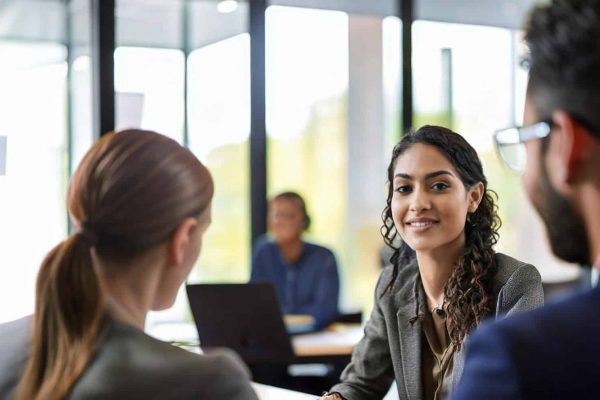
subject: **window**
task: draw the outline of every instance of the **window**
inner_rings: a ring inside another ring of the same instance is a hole
[[[0,38],[0,107],[2,114],[0,121],[0,135],[7,137],[7,152],[6,175],[0,177],[0,270],[0,301],[11,306],[0,308],[0,322],[18,318],[33,312],[34,304],[35,281],[40,264],[47,252],[65,237],[66,231],[65,193],[67,176],[66,142],[66,82],[67,70],[65,46],[59,43],[34,41],[7,40]]]
[[[380,215],[385,203],[385,184],[389,142],[396,140],[400,128],[395,122],[400,114],[391,108],[397,105],[400,96],[394,99],[391,91],[399,87],[399,60],[399,38],[391,36],[399,33],[399,20],[393,19],[384,23],[381,17],[349,14],[343,12],[276,6],[270,6],[266,12],[267,142],[268,195],[272,196],[284,190],[295,190],[305,197],[312,222],[305,238],[333,249],[339,264],[342,287],[340,306],[343,311],[361,309],[368,312],[372,303],[373,288],[380,271],[379,252],[383,245],[379,230],[381,224]]]
[[[503,223],[497,250],[527,262],[531,262],[539,269],[544,281],[558,281],[572,279],[578,274],[575,268],[561,268],[563,263],[553,257],[546,240],[544,228],[522,189],[519,178],[503,168],[494,151],[492,135],[494,130],[517,123],[521,120],[525,92],[526,72],[518,66],[520,39],[519,32],[503,28],[424,21],[416,21],[413,25],[413,63],[415,106],[415,128],[425,124],[439,124],[450,127],[465,137],[476,149],[481,157],[490,187],[499,194],[499,213]]]
[[[190,55],[188,63],[189,73],[189,95],[190,149],[209,167],[215,182],[215,192],[212,209],[212,224],[203,240],[203,249],[191,279],[207,282],[224,281],[245,282],[249,278],[250,248],[250,226],[249,195],[250,189],[249,156],[250,106],[250,43],[248,33],[243,33],[196,49]]]
[[[203,239],[203,249],[189,280],[206,282],[223,281],[245,282],[249,275],[250,246],[249,185],[250,41],[246,25],[248,10],[247,4],[242,3],[231,13],[220,13],[215,1],[171,2],[148,0],[119,0],[117,4],[117,21],[118,47],[115,52],[115,82],[117,117],[117,129],[137,126],[164,134],[188,146],[210,170],[215,181],[215,190],[212,212],[212,225]],[[151,313],[147,320],[148,328],[157,322],[189,319],[189,315],[185,290],[181,289],[174,308],[157,313]],[[187,99],[187,127],[184,110]]]

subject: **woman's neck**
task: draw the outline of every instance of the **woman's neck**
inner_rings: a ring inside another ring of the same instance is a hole
[[[143,330],[147,313],[152,307],[161,277],[160,268],[151,265],[152,261],[144,259],[127,265],[98,265],[101,288],[104,294],[107,309],[111,317],[117,320],[129,323]]]
[[[298,239],[293,239],[288,241],[282,242],[278,242],[279,249],[283,258],[287,263],[292,264],[298,261],[302,252],[303,247],[303,243],[301,239],[297,238]]]
[[[464,235],[462,235],[462,240],[458,240],[439,248],[427,251],[417,251],[416,254],[423,287],[427,298],[428,309],[441,308],[444,302],[444,290],[447,282],[451,276],[458,260],[464,251],[465,245]]]
[[[107,309],[109,314],[112,319],[130,324],[144,331],[144,329],[147,312],[143,307],[137,307],[133,304],[120,301],[123,299],[118,299],[108,294],[105,300]]]

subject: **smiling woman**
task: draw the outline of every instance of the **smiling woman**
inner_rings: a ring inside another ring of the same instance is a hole
[[[495,318],[540,306],[543,302],[541,279],[535,267],[494,251],[498,237],[497,230],[500,224],[494,201],[477,154],[462,136],[443,127],[425,126],[407,135],[394,148],[388,170],[388,192],[383,217],[382,233],[387,244],[393,248],[392,265],[384,270],[376,288],[375,305],[365,330],[365,336],[355,348],[351,363],[342,374],[341,383],[333,387],[329,398],[375,399],[383,397],[394,378],[397,383],[399,398],[439,399],[449,394],[461,376],[464,360],[463,342],[485,317]],[[415,251],[416,257],[406,264],[401,264],[403,249],[395,247],[398,234],[404,243]]]
[[[393,181],[392,215],[396,228],[414,250],[437,249],[447,251],[447,247],[464,247],[465,239],[463,233],[465,226],[465,215],[475,212],[482,198],[484,187],[483,182],[478,182],[471,187],[465,187],[452,164],[434,146],[423,144],[414,144],[396,163]],[[493,204],[490,197],[489,202]]]

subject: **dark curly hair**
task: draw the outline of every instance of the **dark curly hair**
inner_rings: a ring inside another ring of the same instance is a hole
[[[523,60],[523,64],[529,68],[529,81],[528,94],[532,100],[540,117],[549,118],[554,110],[562,110],[568,113],[594,134],[600,137],[600,90],[600,16],[600,0],[554,0],[549,4],[540,5],[533,9],[525,24],[525,39],[528,49],[528,53]]]
[[[394,224],[391,209],[393,190],[392,182],[397,159],[415,144],[419,143],[433,146],[452,163],[467,190],[480,182],[484,184],[484,194],[477,210],[468,217],[465,227],[466,243],[464,252],[456,262],[456,266],[444,289],[447,308],[449,337],[459,350],[466,334],[482,320],[492,309],[493,300],[492,289],[492,281],[497,269],[493,247],[497,243],[500,220],[494,200],[496,193],[489,189],[478,155],[462,136],[446,128],[437,126],[423,126],[415,132],[405,135],[394,148],[388,170],[388,191],[386,205],[382,214],[383,224],[381,230],[385,243],[395,250],[391,260],[393,267],[392,277],[384,294],[389,292],[397,278],[399,268],[403,266],[410,249],[407,244],[396,245],[398,233]]]

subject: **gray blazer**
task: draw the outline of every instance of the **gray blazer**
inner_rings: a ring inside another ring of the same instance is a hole
[[[425,296],[422,286],[415,283],[420,273],[416,261],[400,269],[396,282],[391,292],[382,295],[391,278],[392,268],[388,266],[381,274],[375,292],[375,304],[364,331],[365,335],[355,348],[350,363],[341,375],[341,383],[332,387],[331,392],[340,392],[346,400],[381,399],[387,393],[392,382],[396,380],[399,398],[403,400],[419,400],[423,398],[421,354],[422,327],[418,320],[411,325],[410,321],[416,314],[417,306],[414,293],[415,285],[419,291],[420,313],[426,313]],[[493,284],[493,290],[496,298],[495,319],[522,311],[530,310],[543,305],[543,293],[540,275],[534,266],[521,262],[503,254],[497,253],[496,257],[498,268]],[[458,383],[464,367],[464,346],[453,355],[453,369],[448,381],[447,391],[451,393]]]
[[[8,323],[0,324],[0,399],[3,400],[11,398],[11,394],[19,380],[21,371],[29,355],[29,346],[31,330],[32,317],[28,316]]]
[[[216,399],[254,400],[258,399],[251,386],[247,370],[241,361],[232,351],[222,351],[209,355],[197,355],[152,338],[133,326],[119,322],[110,322],[104,334],[99,350],[71,391],[69,398],[74,400],[119,399]],[[3,333],[0,337],[0,352],[3,360],[0,364],[0,399],[11,398],[11,393],[19,378],[29,345],[27,339],[16,342]],[[29,338],[30,324],[22,320],[9,327],[14,333],[16,327],[20,330],[22,338]],[[7,328],[0,328],[0,333],[8,332]],[[6,354],[8,362],[3,361]]]

